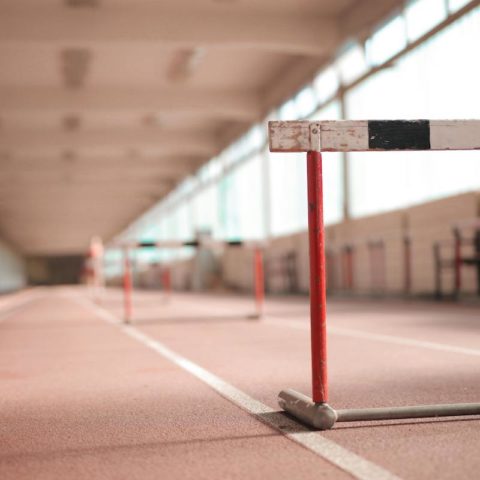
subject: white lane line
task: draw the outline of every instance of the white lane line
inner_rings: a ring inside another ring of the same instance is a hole
[[[45,297],[45,294],[34,290],[28,290],[28,291],[19,293],[12,298],[7,299],[2,303],[0,305],[0,322],[4,321],[13,314],[22,308],[26,306],[34,301],[39,299]]]
[[[457,353],[472,356],[480,356],[480,350],[478,349],[461,347],[452,345],[432,342],[412,339],[411,338],[392,336],[394,335],[377,334],[348,328],[338,327],[333,327],[327,326],[328,332],[335,335],[381,342],[406,346],[410,346],[452,353]],[[310,326],[299,321],[279,320],[269,320],[264,322],[279,327],[284,327],[307,331],[310,331]]]
[[[191,361],[171,350],[159,341],[155,340],[133,327],[125,325],[113,314],[83,297],[71,293],[70,298],[93,312],[98,316],[108,322],[115,325],[128,335],[159,354],[206,384],[222,396],[258,419],[281,433],[291,440],[304,447],[348,473],[358,480],[400,480],[394,474],[348,450],[318,433],[309,430],[264,404],[256,400],[210,372]]]

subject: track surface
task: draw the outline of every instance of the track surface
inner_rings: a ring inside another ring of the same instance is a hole
[[[86,289],[52,289],[24,293],[0,298],[0,479],[47,478],[183,478],[290,478],[353,478],[338,466],[296,443],[220,395],[203,382],[109,322],[89,302]],[[331,403],[335,408],[480,401],[480,312],[479,308],[428,303],[343,301],[329,302]],[[267,302],[266,319],[259,321],[246,319],[253,307],[249,298],[175,294],[167,304],[160,293],[136,292],[134,298],[134,331],[161,344],[224,380],[249,396],[276,410],[276,394],[286,386],[309,393],[308,305],[306,299],[278,299]],[[370,462],[399,477],[409,479],[478,479],[480,468],[480,420],[476,418],[451,419],[349,424],[338,424],[332,431],[313,434],[320,440],[327,439]],[[111,290],[104,295],[100,307],[121,318],[121,291]]]

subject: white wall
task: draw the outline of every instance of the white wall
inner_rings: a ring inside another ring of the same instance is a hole
[[[6,244],[0,240],[0,293],[2,293],[22,288],[26,285],[26,274],[24,261],[19,255]]]

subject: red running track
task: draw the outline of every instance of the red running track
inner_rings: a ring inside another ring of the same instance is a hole
[[[200,380],[103,319],[102,310],[91,308],[84,289],[53,289],[5,298],[0,303],[0,445],[0,479],[46,478],[264,478],[353,478],[338,466],[304,448],[218,394]],[[329,304],[330,375],[331,403],[335,408],[480,401],[480,309],[472,307],[449,306],[427,303],[335,301]],[[277,411],[276,394],[287,386],[306,393],[310,390],[308,316],[308,299],[281,299],[266,301],[264,321],[246,319],[251,312],[251,298],[177,294],[165,305],[161,293],[134,293],[137,307],[133,330],[160,343]],[[340,424],[331,431],[313,434],[315,443],[327,439],[344,448],[347,456],[355,454],[382,468],[384,473],[406,479],[455,478],[477,478],[480,470],[480,421],[474,418],[350,424]],[[122,298],[120,290],[107,291],[101,306],[122,317]]]

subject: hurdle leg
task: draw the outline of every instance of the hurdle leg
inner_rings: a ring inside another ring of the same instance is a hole
[[[132,285],[132,277],[131,266],[128,248],[124,248],[124,270],[123,281],[124,303],[124,323],[130,323],[132,316],[132,301],[131,297]]]
[[[380,295],[385,295],[386,291],[387,284],[386,280],[387,278],[386,251],[386,246],[384,240],[379,240],[374,249],[375,253],[375,265],[376,269],[375,280],[375,294]]]
[[[370,273],[370,292],[373,296],[376,293],[378,285],[377,286],[376,263],[376,256],[375,245],[369,242],[367,246],[368,250],[369,261]]]
[[[171,275],[170,268],[167,266],[162,269],[162,285],[164,292],[164,300],[165,302],[169,302],[171,295]]]
[[[460,294],[461,286],[461,269],[462,265],[461,254],[461,241],[462,241],[460,232],[457,228],[454,231],[454,297],[458,298]]]
[[[322,158],[320,152],[309,151],[307,155],[308,211],[308,220],[310,267],[310,307],[311,343],[312,399],[290,389],[279,392],[279,405],[289,413],[310,425],[323,430],[332,428],[337,418],[336,413],[327,403],[328,397],[327,370],[326,305],[325,245],[323,218],[323,195]]]
[[[312,398],[314,402],[326,403],[328,399],[327,370],[326,308],[325,246],[323,218],[323,190],[322,167],[322,158],[320,152],[308,152],[307,157],[308,205],[308,219],[310,266],[310,304],[311,338],[312,384]]]
[[[411,240],[409,237],[405,237],[403,247],[404,245],[404,289],[405,295],[409,295],[411,292]]]
[[[350,246],[348,249],[347,261],[348,275],[348,283],[349,287],[348,288],[353,291],[354,287],[354,265],[353,267],[354,259],[354,247]]]

